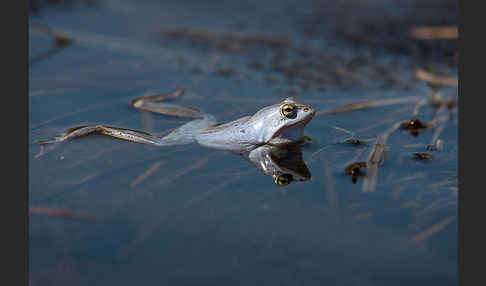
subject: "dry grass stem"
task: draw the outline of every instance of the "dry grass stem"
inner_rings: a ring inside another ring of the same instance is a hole
[[[419,100],[415,106],[413,112],[413,116],[419,115],[418,114],[419,112],[421,107],[422,107],[427,104],[427,99],[421,99],[423,100]]]
[[[367,161],[367,170],[366,175],[363,179],[362,192],[372,192],[375,190],[378,173],[378,164],[383,162],[385,154],[385,145],[387,140],[391,133],[400,128],[401,122],[396,122],[393,126],[382,133],[378,136],[375,144],[369,154]]]
[[[428,82],[435,85],[457,86],[458,86],[458,79],[453,77],[448,77],[436,75],[423,69],[417,69],[415,75],[417,78]]]
[[[57,47],[59,46],[53,46],[46,51],[36,56],[29,60],[29,65],[32,65],[48,58],[62,51],[65,47],[66,46]]]
[[[162,161],[160,161],[155,163],[151,166],[151,167],[138,177],[135,180],[134,179],[130,185],[132,188],[144,181],[150,176],[157,170],[166,163]]]
[[[426,187],[433,188],[445,186],[452,184],[456,184],[458,183],[457,179],[452,179],[454,180],[450,180],[442,181],[437,183],[431,184],[430,184]]]
[[[427,26],[423,26],[421,27],[416,27],[410,30],[410,34],[412,38],[421,40],[424,39],[428,40],[441,39],[458,40],[458,26],[441,26],[437,27]]]
[[[248,171],[232,175],[231,178],[228,179],[224,181],[218,185],[203,193],[199,195],[192,198],[184,203],[184,208],[190,207],[190,206],[207,198],[214,193],[224,188],[244,176],[254,171],[253,169]]]
[[[411,97],[406,97],[391,99],[386,99],[370,101],[366,101],[354,103],[349,104],[332,109],[328,110],[323,110],[316,113],[316,115],[322,115],[353,111],[358,110],[375,107],[387,106],[397,104],[407,103],[411,103],[416,102],[424,98],[420,96],[409,96]]]
[[[212,153],[206,157],[199,160],[193,164],[179,172],[173,174],[164,178],[159,182],[159,186],[163,186],[168,184],[187,174],[192,172],[201,168],[213,157],[217,155],[221,155],[223,153],[219,152],[214,152]]]
[[[71,219],[83,219],[92,220],[96,217],[90,214],[78,212],[73,212],[68,210],[43,207],[37,207],[29,206],[29,212],[30,214],[34,214],[52,216]]]
[[[72,186],[77,186],[83,184],[92,180],[95,178],[99,177],[104,172],[99,171],[97,172],[96,172],[83,178],[80,180],[73,183]]]
[[[393,184],[401,183],[414,180],[419,179],[425,178],[425,173],[421,172],[419,172],[407,177],[401,178],[390,183]]]
[[[121,145],[117,145],[115,146],[101,150],[91,156],[86,157],[84,160],[80,160],[68,166],[67,169],[71,169],[77,166],[83,165],[84,164],[88,162],[96,159],[109,152],[115,151],[123,148],[125,146]]]
[[[395,199],[396,198],[405,190],[405,186],[403,185],[399,185],[392,191],[392,195]]]
[[[423,242],[433,235],[441,231],[453,221],[455,217],[454,216],[450,216],[445,219],[429,228],[417,234],[411,238],[408,242],[408,243],[413,244],[418,244]]]
[[[426,145],[421,143],[416,143],[418,144],[406,144],[401,147],[405,148],[421,148],[426,147]]]
[[[457,203],[455,199],[447,198],[448,197],[445,198],[437,199],[430,204],[426,206],[422,209],[421,210],[416,212],[415,215],[416,218],[424,217],[425,215],[438,210],[448,207],[452,205],[456,205]]]
[[[328,207],[331,214],[336,218],[337,218],[338,214],[338,194],[336,190],[336,184],[334,178],[332,174],[332,169],[327,162],[326,160],[324,163],[324,176],[326,184],[325,185],[324,189],[327,194]]]

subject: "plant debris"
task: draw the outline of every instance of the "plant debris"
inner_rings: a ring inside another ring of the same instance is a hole
[[[426,81],[432,85],[434,87],[443,86],[441,85],[450,86],[458,86],[458,80],[457,78],[441,76],[435,74],[431,72],[427,71],[423,69],[420,69],[416,70],[415,76],[419,79]]]
[[[376,140],[374,139],[368,139],[364,140],[351,138],[349,139],[344,140],[345,143],[349,143],[353,145],[362,145],[366,144],[371,141]]]
[[[415,152],[417,153],[412,153],[412,156],[417,159],[420,160],[429,160],[433,158],[434,157],[433,154],[424,152]]]
[[[417,39],[449,39],[458,40],[458,26],[439,26],[435,27],[431,26],[424,26],[422,27],[415,27],[411,29],[410,34],[412,38]]]
[[[78,212],[74,212],[69,210],[43,207],[39,207],[29,206],[29,212],[30,214],[34,214],[52,216],[71,219],[79,219],[94,220],[95,216],[90,214]]]
[[[403,129],[411,130],[424,129],[428,127],[428,125],[417,118],[415,118],[408,121],[402,122],[399,126]]]
[[[357,182],[358,176],[362,176],[365,174],[365,170],[367,167],[367,162],[355,162],[350,164],[345,167],[345,173],[352,176],[352,182],[355,183]]]

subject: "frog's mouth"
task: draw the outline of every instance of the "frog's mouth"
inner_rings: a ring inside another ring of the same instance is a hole
[[[289,132],[288,136],[284,136],[289,138],[290,139],[299,140],[303,135],[304,128],[310,121],[313,117],[315,113],[313,110],[308,115],[301,120],[298,121],[292,124],[287,125],[280,128],[273,134],[272,139],[278,137],[284,132],[288,131]],[[295,131],[294,130],[299,133],[295,133],[291,131]],[[299,137],[297,138],[292,138],[294,137]]]

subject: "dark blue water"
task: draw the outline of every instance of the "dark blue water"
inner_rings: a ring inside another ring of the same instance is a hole
[[[305,134],[314,139],[314,143],[303,148],[303,157],[313,177],[309,180],[280,187],[250,163],[235,155],[194,145],[159,148],[97,135],[62,144],[41,156],[36,140],[49,139],[76,125],[101,123],[157,133],[179,126],[188,120],[141,112],[129,106],[130,99],[148,92],[169,92],[182,85],[187,92],[178,103],[214,114],[222,121],[237,119],[292,95],[320,111],[357,101],[428,95],[429,89],[424,82],[413,80],[414,65],[407,56],[384,51],[374,55],[371,62],[388,67],[408,85],[405,89],[387,85],[368,76],[374,68],[364,64],[360,72],[365,84],[327,83],[324,88],[303,88],[278,71],[255,70],[247,66],[254,59],[269,63],[277,50],[257,46],[244,51],[227,53],[206,46],[167,38],[159,32],[171,28],[182,27],[212,31],[227,31],[289,38],[293,46],[318,50],[324,47],[345,57],[367,52],[334,40],[326,32],[319,38],[309,38],[301,34],[297,22],[313,7],[305,3],[300,6],[290,1],[252,1],[230,4],[223,1],[143,1],[109,0],[94,8],[77,3],[73,8],[47,7],[30,19],[54,27],[110,37],[100,45],[77,43],[29,66],[30,176],[29,204],[34,207],[70,210],[95,216],[95,220],[71,219],[32,213],[29,222],[30,281],[31,285],[131,285],[138,284],[185,285],[457,285],[457,123],[448,121],[440,136],[445,148],[428,161],[414,160],[411,153],[424,151],[435,130],[426,130],[415,137],[400,129],[388,137],[385,163],[379,167],[376,189],[363,193],[361,177],[355,185],[343,171],[347,163],[366,160],[374,142],[361,146],[338,144],[349,136],[332,126],[354,131],[359,138],[373,138],[397,122],[411,119],[414,105],[408,103],[315,117],[307,126]],[[52,39],[31,32],[29,39],[31,59],[51,48]],[[433,119],[434,109],[426,105],[419,113],[420,119],[427,121]],[[234,67],[234,73],[229,76],[218,75],[218,68]],[[454,87],[438,89],[444,96],[458,92]],[[124,44],[112,49],[105,46],[121,38]],[[286,59],[301,59],[292,50]],[[268,75],[276,76],[278,82],[267,82]],[[153,171],[149,176],[142,177],[151,167]]]

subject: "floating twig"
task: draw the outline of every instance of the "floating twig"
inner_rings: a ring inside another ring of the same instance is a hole
[[[411,238],[408,242],[408,243],[413,244],[418,244],[423,242],[433,235],[439,232],[445,228],[447,226],[454,220],[455,216],[450,216],[445,219],[429,228],[417,234]]]
[[[224,188],[239,179],[243,176],[248,174],[254,171],[253,168],[252,170],[241,172],[224,181],[218,185],[197,196],[194,197],[184,203],[183,207],[185,208],[189,207],[195,203],[207,198],[214,193]]]
[[[314,162],[317,158],[316,155],[331,147],[331,145],[327,145],[325,146],[320,148],[316,151],[314,152],[310,155],[310,159],[307,161],[310,163]]]
[[[37,55],[31,59],[29,61],[29,65],[31,65],[35,64],[56,54],[64,50],[65,46],[60,47],[56,46],[53,46],[46,51],[42,53]]]
[[[63,209],[59,209],[43,207],[37,207],[29,206],[29,212],[30,214],[34,214],[52,216],[71,219],[79,219],[94,220],[95,216],[90,214],[79,212],[73,212],[69,210]]]
[[[452,184],[456,184],[456,186],[458,182],[457,179],[452,179],[454,180],[449,180],[436,183],[432,184],[430,184],[426,187],[433,188],[446,186]]]
[[[412,116],[417,116],[420,110],[420,108],[427,104],[427,99],[421,99],[423,100],[419,100],[415,106],[412,114],[414,115]]]
[[[225,153],[223,153],[217,151],[210,154],[206,157],[199,160],[193,164],[177,173],[171,175],[163,178],[160,181],[158,185],[160,186],[164,186],[170,183],[187,174],[203,167],[210,159],[212,157],[220,155]]]
[[[325,189],[327,195],[328,207],[332,215],[333,216],[337,218],[339,211],[338,213],[339,199],[338,193],[336,190],[336,184],[334,178],[335,177],[331,174],[332,170],[327,161],[325,161],[324,164],[324,177],[326,182]]]
[[[390,183],[391,184],[396,184],[405,182],[414,180],[419,179],[425,178],[425,174],[423,172],[419,172],[410,176],[398,179]]]
[[[457,204],[457,201],[454,199],[446,198],[442,198],[434,201],[430,204],[419,211],[415,213],[415,217],[418,219],[425,217],[426,215],[432,213],[430,212],[435,212],[438,210],[440,210],[450,206],[453,206]],[[447,181],[448,184],[440,185],[443,187],[449,184],[450,182],[451,181]],[[430,188],[430,184],[428,187]]]
[[[138,177],[129,185],[132,187],[134,187],[144,181],[158,169],[166,163],[162,161],[160,161],[155,163],[151,166],[151,167]]]
[[[453,77],[448,77],[436,75],[423,69],[417,69],[415,75],[417,78],[428,82],[434,85],[438,86],[442,85],[451,86],[458,86],[458,79]]]
[[[430,151],[436,151],[434,150],[441,151],[442,151],[444,143],[443,140],[439,139],[439,137],[444,128],[445,124],[440,124],[436,129],[433,135],[433,137],[429,145],[427,145],[426,149]]]
[[[385,150],[385,145],[388,138],[391,134],[401,126],[401,122],[397,122],[390,128],[386,130],[378,136],[375,144],[369,154],[367,161],[367,173],[363,180],[362,188],[362,192],[373,192],[376,187],[376,183],[378,172],[378,164],[383,163],[386,149]]]
[[[337,130],[339,130],[346,133],[350,135],[350,137],[341,141],[338,142],[341,143],[348,143],[354,145],[362,145],[372,141],[376,138],[364,139],[353,138],[355,137],[355,133],[352,131],[342,128],[335,126],[330,126],[333,128]]]
[[[78,160],[72,164],[67,167],[67,169],[71,169],[77,166],[83,165],[84,164],[90,161],[98,158],[102,155],[107,153],[108,152],[113,151],[119,149],[123,147],[122,145],[117,145],[110,148],[101,150],[90,156],[83,158],[83,160]],[[51,145],[46,145],[49,146],[53,146]]]
[[[428,26],[423,26],[421,27],[416,27],[412,28],[410,32],[410,36],[415,39],[423,39],[430,40],[441,39],[458,40],[458,26],[440,26],[436,27]]]
[[[316,113],[316,115],[322,115],[353,111],[358,110],[375,107],[378,107],[391,105],[405,103],[409,103],[416,102],[424,98],[420,96],[411,96],[409,97],[405,97],[393,99],[386,99],[370,101],[366,101],[354,103],[349,104],[332,109],[328,110],[323,110]]]
[[[431,120],[429,124],[435,126],[435,129],[432,138],[430,142],[427,146],[427,150],[434,150],[441,151],[443,147],[443,141],[439,139],[440,134],[441,134],[445,127],[447,123],[449,116],[440,114],[444,113],[447,107],[446,105],[442,105],[436,113],[433,119]]]

